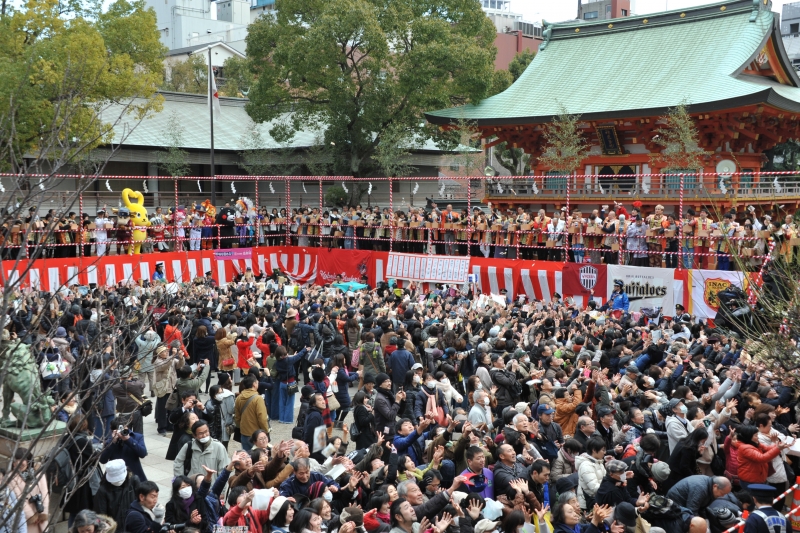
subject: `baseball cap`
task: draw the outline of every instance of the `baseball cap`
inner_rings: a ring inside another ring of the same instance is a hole
[[[552,414],[556,411],[548,405],[547,404],[543,404],[538,407],[537,411],[539,415],[544,414]]]

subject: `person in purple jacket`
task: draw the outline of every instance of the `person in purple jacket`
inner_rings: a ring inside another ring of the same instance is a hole
[[[485,468],[486,457],[482,448],[475,446],[471,446],[466,451],[465,456],[467,464],[467,468],[460,475],[469,479],[465,482],[472,485],[470,492],[478,493],[485,498],[494,499],[494,483],[492,470]]]

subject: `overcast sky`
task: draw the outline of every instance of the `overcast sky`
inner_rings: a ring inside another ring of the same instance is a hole
[[[512,11],[523,13],[527,20],[540,22],[543,18],[549,22],[555,22],[576,18],[578,0],[512,0]],[[631,0],[633,14],[646,14],[668,10],[697,6],[705,4],[714,3],[714,0]],[[780,13],[783,5],[792,0],[773,0],[772,11]]]

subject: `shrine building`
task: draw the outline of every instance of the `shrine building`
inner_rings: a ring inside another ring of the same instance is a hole
[[[427,112],[429,122],[446,127],[465,121],[478,126],[488,148],[504,141],[532,155],[533,176],[494,179],[487,187],[486,202],[548,208],[564,206],[568,186],[570,205],[594,208],[613,199],[625,202],[638,198],[647,208],[657,204],[678,205],[681,177],[654,164],[652,155],[662,149],[654,140],[670,109],[684,102],[699,131],[701,148],[712,153],[704,157],[703,173],[719,173],[723,176],[684,176],[684,206],[745,207],[756,203],[766,207],[778,202],[796,208],[800,205],[800,177],[761,176],[766,151],[790,139],[800,139],[800,79],[793,68],[782,43],[778,15],[771,11],[771,0],[735,0],[692,8],[597,22],[576,21],[545,25],[539,52],[521,77],[508,89],[477,104]],[[569,178],[535,163],[545,147],[544,128],[562,110],[578,116],[591,148],[575,177]]]

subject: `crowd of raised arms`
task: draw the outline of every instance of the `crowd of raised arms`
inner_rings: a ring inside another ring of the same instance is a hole
[[[676,213],[665,213],[664,206],[656,205],[651,213],[643,213],[641,202],[635,202],[629,211],[623,204],[604,205],[592,210],[579,208],[532,212],[524,208],[500,209],[492,205],[457,211],[448,205],[440,209],[434,202],[428,209],[413,207],[353,207],[325,209],[308,207],[292,209],[258,208],[241,199],[216,208],[207,203],[164,210],[160,207],[150,214],[147,240],[142,252],[230,248],[234,246],[281,245],[318,246],[351,249],[390,250],[404,252],[501,258],[585,262],[673,268],[699,268],[725,270],[758,270],[766,257],[781,255],[789,261],[797,261],[800,250],[800,230],[791,215],[780,209],[774,212],[758,212],[753,206],[744,212],[710,213],[708,209],[687,207],[682,218]],[[52,209],[41,219],[35,206],[25,220],[5,219],[2,238],[7,259],[43,244],[51,258],[129,253],[134,226],[127,208],[108,210],[104,205],[93,218],[84,212],[82,221],[75,212],[59,214]]]
[[[72,533],[159,532],[213,533],[217,526],[240,526],[254,533],[491,533],[585,533],[612,532],[723,533],[746,517],[745,533],[791,532],[782,493],[795,482],[794,436],[800,431],[793,378],[756,360],[750,343],[710,327],[677,307],[656,319],[611,310],[624,289],[618,285],[607,303],[591,301],[585,309],[556,294],[535,306],[493,298],[480,304],[472,286],[400,289],[384,284],[347,293],[330,286],[300,287],[296,297],[286,297],[283,277],[242,277],[221,288],[209,274],[172,292],[163,285],[80,289],[54,295],[22,290],[10,312],[3,335],[13,345],[27,345],[42,369],[42,385],[56,401],[52,413],[70,429],[63,438],[76,472],[100,457],[94,475],[79,475],[69,497],[51,491],[53,478],[64,473],[57,468],[37,485],[18,524],[5,523],[8,533],[45,531],[47,510],[51,498],[62,498]],[[141,462],[147,455],[143,424],[154,424],[169,446],[165,459],[174,463],[168,503],[159,505],[159,485],[147,479]],[[25,449],[18,450],[11,467],[23,475],[35,461]],[[291,425],[292,438],[273,443],[269,430],[277,424]],[[66,371],[89,362],[92,370],[83,377]],[[95,383],[114,384],[99,393]],[[12,487],[25,487],[22,476]]]

